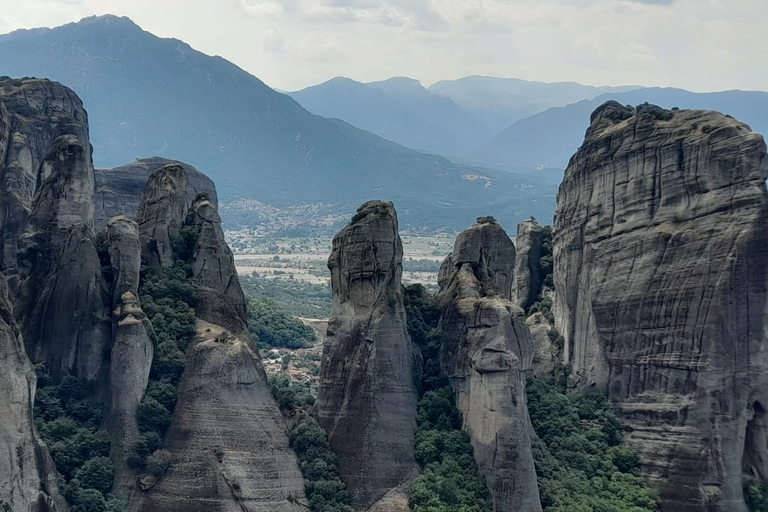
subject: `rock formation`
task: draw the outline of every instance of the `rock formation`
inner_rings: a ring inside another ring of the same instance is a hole
[[[225,327],[235,333],[248,337],[246,301],[238,279],[233,255],[225,240],[220,218],[215,205],[206,193],[196,196],[184,223],[194,232],[195,241],[192,257],[192,281],[196,286],[196,294],[200,298],[196,313],[199,318]]]
[[[0,394],[3,398],[0,402],[0,509],[7,504],[12,511],[27,512],[60,512],[68,510],[58,491],[58,475],[46,448],[37,435],[32,415],[36,384],[35,372],[25,352],[20,331],[13,317],[5,278],[0,275]]]
[[[118,216],[109,221],[107,236],[108,248],[113,276],[113,340],[111,353],[110,380],[112,392],[108,429],[112,439],[112,454],[118,485],[126,487],[132,484],[134,477],[127,467],[127,451],[139,435],[136,417],[136,411],[146,391],[154,353],[153,345],[149,333],[151,327],[139,303],[138,292],[141,255],[137,224],[124,216]]]
[[[649,480],[662,494],[664,510],[679,512],[700,511],[747,511],[742,496],[742,474],[765,481],[768,476],[765,419],[768,384],[766,313],[768,234],[768,159],[763,138],[733,118],[709,111],[666,111],[647,104],[634,109],[609,101],[594,112],[584,143],[569,164],[558,195],[554,244],[557,327],[566,340],[564,360],[573,367],[573,386],[601,389],[614,404],[632,431],[626,438],[639,451]]]
[[[95,230],[100,231],[106,228],[107,222],[112,217],[123,214],[132,219],[137,217],[139,203],[151,175],[158,170],[168,165],[177,165],[184,169],[188,177],[189,185],[187,192],[187,203],[191,204],[196,196],[200,193],[206,193],[216,209],[218,206],[216,190],[212,180],[194,167],[185,163],[158,157],[138,159],[121,167],[95,170],[96,185],[95,200]]]
[[[541,257],[542,243],[544,235],[544,229],[532,218],[519,224],[517,228],[516,247],[516,256],[514,274],[514,282],[515,304],[527,310],[536,300],[542,285],[539,263]]]
[[[459,235],[453,250],[440,268],[438,301],[441,309],[440,326],[443,332],[441,364],[456,394],[457,406],[464,418],[464,427],[470,436],[478,469],[487,479],[494,501],[494,511],[501,512],[541,510],[531,447],[533,432],[527,409],[525,391],[525,371],[530,370],[533,356],[533,344],[525,322],[523,310],[511,302],[515,248],[502,227],[492,220],[481,218],[478,223]]]
[[[178,391],[178,401],[164,447],[171,452],[171,471],[151,487],[133,495],[130,510],[145,512],[202,512],[207,510],[266,512],[297,512],[306,509],[289,498],[305,503],[304,486],[295,455],[289,448],[283,418],[269,390],[263,366],[252,346],[246,323],[245,298],[239,283],[232,254],[225,241],[215,204],[207,194],[198,194],[191,204],[187,204],[189,179],[183,166],[171,165],[159,169],[150,177],[138,209],[141,244],[151,267],[161,271],[179,260],[189,264],[196,297],[197,337],[187,350],[187,362]]]
[[[172,164],[163,167],[150,176],[139,204],[136,221],[138,223],[142,248],[142,257],[149,267],[155,271],[170,267],[176,262],[173,243],[179,239],[188,207],[187,196],[189,185],[188,175],[181,165]]]
[[[188,353],[187,364],[179,389],[179,399],[164,447],[172,453],[172,467],[169,473],[157,482],[148,492],[135,495],[129,510],[145,512],[207,512],[213,510],[230,512],[305,512],[307,507],[290,501],[291,496],[306,504],[303,480],[298,468],[295,455],[289,448],[283,418],[270,393],[263,367],[249,340],[240,338],[215,325],[198,320],[198,336]]]
[[[70,373],[85,381],[95,381],[105,376],[105,363],[112,339],[110,318],[111,302],[108,289],[101,275],[101,265],[96,246],[96,237],[93,231],[93,198],[94,182],[90,143],[68,133],[54,140],[40,166],[38,179],[40,184],[34,197],[26,231],[19,239],[16,315],[20,322],[28,353],[34,362],[45,361],[56,379]]]
[[[547,319],[542,313],[537,312],[525,319],[525,323],[529,330],[533,344],[534,353],[532,363],[532,370],[535,375],[550,375],[562,357],[561,348],[556,346],[550,336],[553,327]]]
[[[365,510],[393,489],[407,482],[418,470],[414,456],[413,437],[416,427],[417,392],[414,371],[417,355],[406,329],[406,317],[401,288],[402,259],[403,253],[395,211],[391,202],[371,201],[360,206],[351,224],[336,235],[328,262],[333,290],[333,308],[323,353],[320,384],[316,409],[317,420],[327,430],[332,448],[339,455],[341,475],[352,495],[356,509]]]
[[[2,248],[0,252],[0,270],[8,275],[16,272],[16,257],[19,247],[19,240],[26,230],[33,199],[39,185],[47,176],[40,176],[43,160],[49,153],[54,141],[62,136],[71,135],[81,142],[85,150],[89,152],[87,120],[87,115],[80,100],[73,91],[54,82],[33,79],[23,80],[0,79],[0,175],[0,229]]]

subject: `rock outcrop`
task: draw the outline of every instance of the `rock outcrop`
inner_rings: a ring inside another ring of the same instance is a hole
[[[0,401],[0,509],[7,505],[11,511],[28,512],[62,512],[68,509],[58,491],[58,475],[46,447],[38,437],[32,415],[36,386],[35,372],[25,352],[20,331],[12,315],[5,278],[0,275],[0,395],[4,397]]]
[[[419,357],[407,332],[401,285],[403,248],[398,232],[397,217],[392,202],[370,201],[360,206],[351,224],[336,235],[328,262],[333,290],[333,308],[323,353],[320,384],[316,407],[316,418],[328,433],[331,446],[339,457],[341,475],[352,495],[356,510],[365,510],[392,490],[408,481],[418,470],[414,455],[413,438],[416,427],[417,392],[414,371]]]
[[[536,300],[542,285],[539,264],[542,253],[542,244],[544,236],[544,229],[532,218],[519,224],[517,228],[516,245],[516,256],[514,274],[514,285],[515,301],[517,305],[527,310]]]
[[[189,185],[189,180],[186,172],[181,165],[172,164],[163,167],[150,176],[145,188],[138,208],[136,220],[138,224],[142,249],[142,257],[146,263],[153,271],[157,272],[164,268],[171,267],[176,261],[174,243],[180,240],[181,229],[188,209],[187,196]]]
[[[86,151],[89,151],[88,139],[87,115],[80,100],[73,91],[56,83],[45,80],[29,79],[22,80],[0,79],[0,229],[2,248],[0,252],[0,270],[7,275],[16,273],[16,255],[19,249],[19,240],[26,230],[33,201],[39,185],[46,177],[42,168],[43,160],[48,155],[55,140],[69,134],[82,143]]]
[[[199,318],[224,327],[233,332],[248,338],[246,302],[237,274],[233,255],[224,238],[220,217],[214,203],[207,194],[202,193],[195,198],[186,217],[185,224],[190,230],[195,241],[191,256],[192,266],[192,281],[196,286],[196,293],[200,301],[195,312]]]
[[[93,224],[93,199],[94,183],[90,144],[74,135],[63,135],[54,140],[41,164],[38,178],[40,185],[34,197],[26,231],[19,241],[18,262],[18,298],[14,312],[19,319],[28,353],[34,362],[46,362],[55,379],[70,373],[84,381],[96,381],[106,376],[105,362],[111,345],[111,296],[102,275]]]
[[[458,235],[453,252],[445,260],[440,270],[438,302],[441,310],[440,327],[443,331],[441,365],[455,392],[457,405],[464,418],[464,427],[470,436],[478,469],[487,479],[493,498],[495,512],[541,511],[531,446],[533,431],[527,409],[525,390],[526,371],[530,370],[533,357],[533,344],[525,322],[524,311],[511,302],[515,248],[502,227],[495,222],[480,218],[479,223]]]
[[[262,365],[249,339],[242,339],[215,325],[198,320],[197,338],[188,352],[187,365],[179,387],[179,399],[164,446],[172,455],[170,472],[145,493],[136,494],[131,503],[130,511],[153,512],[208,512],[212,510],[231,512],[306,512],[306,506],[294,502],[306,503],[303,480],[294,454],[289,447],[283,418],[269,390]]]
[[[550,375],[557,364],[562,358],[561,347],[556,346],[551,338],[551,334],[553,327],[545,316],[541,313],[537,312],[525,319],[525,323],[529,330],[533,342],[534,354],[532,362],[532,370],[535,375]]]
[[[198,194],[188,204],[190,181],[183,166],[172,165],[161,168],[150,177],[138,208],[140,237],[145,260],[157,273],[179,261],[189,264],[196,297],[197,337],[187,350],[187,363],[178,388],[178,401],[164,446],[171,454],[171,471],[149,489],[134,494],[129,510],[145,512],[201,512],[205,511],[298,512],[305,509],[304,483],[294,454],[289,448],[285,422],[269,390],[264,369],[253,347],[247,328],[245,298],[239,283],[232,253],[225,241],[215,203],[206,192]]]
[[[557,330],[565,337],[565,361],[573,367],[573,386],[595,388],[605,393],[632,430],[627,439],[640,453],[646,475],[661,493],[665,510],[678,512],[701,511],[747,511],[742,496],[742,475],[765,481],[768,477],[765,418],[768,395],[768,339],[766,335],[766,295],[768,284],[768,195],[765,181],[768,176],[768,159],[763,138],[733,118],[709,111],[666,111],[647,104],[634,109],[610,101],[594,112],[584,143],[568,165],[558,196],[554,243]]]
[[[113,277],[113,340],[111,352],[110,381],[112,392],[108,429],[112,439],[112,458],[115,469],[115,479],[119,486],[126,488],[132,484],[134,477],[127,467],[128,450],[139,434],[136,416],[136,411],[146,391],[154,353],[153,344],[149,333],[152,328],[139,303],[138,294],[141,260],[140,244],[137,224],[124,216],[117,216],[109,221],[107,234],[109,255]]]
[[[187,191],[187,203],[191,204],[199,193],[206,193],[216,209],[218,204],[215,186],[211,179],[191,165],[181,162],[158,157],[137,159],[137,160],[121,167],[95,170],[96,185],[95,200],[95,230],[100,231],[106,228],[108,220],[115,216],[123,214],[132,219],[137,218],[139,205],[150,176],[158,170],[168,165],[176,165],[183,168],[188,178],[189,184]]]

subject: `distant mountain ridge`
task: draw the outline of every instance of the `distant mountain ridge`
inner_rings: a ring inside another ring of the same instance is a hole
[[[594,86],[571,82],[543,82],[509,78],[472,75],[455,80],[440,81],[428,87],[427,91],[452,99],[455,103],[481,121],[496,135],[515,122],[554,107],[563,106],[583,100],[590,100],[604,93],[619,93],[643,88],[636,85],[617,86]]]
[[[82,98],[89,115],[95,164],[100,167],[117,167],[140,157],[158,156],[189,162],[215,180],[222,203],[235,198],[250,198],[280,207],[305,204],[326,203],[351,214],[362,201],[375,198],[392,199],[398,207],[403,228],[456,228],[481,215],[492,214],[510,226],[531,214],[548,218],[553,211],[556,183],[533,176],[518,176],[456,164],[444,158],[414,151],[342,122],[310,114],[294,100],[267,87],[263,82],[222,58],[204,55],[179,40],[161,39],[143,30],[127,18],[101,15],[52,29],[21,30],[0,37],[0,74],[44,77],[64,83]]]
[[[494,135],[484,124],[456,104],[449,98],[429,92],[416,80],[403,77],[397,77],[378,82],[362,83],[343,77],[336,77],[324,83],[288,94],[313,114],[341,119],[355,126],[411,148],[435,152],[447,155],[457,155],[471,151]]]
[[[581,144],[590,114],[600,105],[610,100],[615,100],[623,104],[636,105],[647,102],[667,108],[714,110],[734,117],[748,124],[755,131],[768,136],[768,92],[750,91],[729,91],[710,93],[696,93],[680,89],[668,88],[646,88],[628,92],[603,94],[592,100],[583,101],[563,107],[553,108],[515,123],[470,156],[471,160],[484,164],[500,166],[519,166],[527,168],[565,168],[569,160]]]
[[[439,82],[427,88],[413,78],[395,77],[382,81],[363,83],[342,76],[289,94],[308,110],[318,115],[341,119],[353,125],[412,148],[436,152],[448,156],[461,157],[472,153],[514,122],[556,106],[563,106],[582,100],[591,99],[606,92],[619,92],[639,88],[635,86],[615,87],[595,87],[572,83],[553,83],[535,82],[512,78],[472,76],[456,80]]]

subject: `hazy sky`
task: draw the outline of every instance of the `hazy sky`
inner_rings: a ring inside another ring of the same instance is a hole
[[[290,91],[340,75],[367,82],[398,75],[417,78],[427,85],[439,80],[478,74],[548,81],[574,81],[597,85],[639,84],[683,87],[698,91],[721,90],[734,88],[768,90],[768,0],[88,0],[0,0],[0,31],[64,24],[91,15],[109,13],[128,16],[156,36],[180,38],[202,52],[223,56],[277,88]]]

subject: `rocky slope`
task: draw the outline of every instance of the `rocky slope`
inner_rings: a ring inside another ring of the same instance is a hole
[[[339,455],[341,475],[352,495],[356,509],[365,510],[390,491],[409,480],[418,470],[414,456],[413,437],[416,427],[417,392],[414,371],[418,356],[406,329],[406,317],[401,288],[402,259],[403,253],[395,210],[391,202],[370,201],[360,207],[352,222],[335,237],[328,263],[332,278],[333,308],[323,354],[320,385],[316,406],[317,420],[327,430],[332,448]]]
[[[742,496],[742,475],[763,480],[767,478],[764,418],[768,377],[766,351],[766,292],[768,273],[768,197],[765,181],[768,176],[768,159],[763,138],[735,119],[710,111],[666,111],[648,105],[632,109],[612,101],[595,110],[582,148],[572,158],[558,196],[554,246],[557,329],[566,337],[565,362],[573,366],[573,386],[598,388],[608,396],[632,430],[627,440],[639,450],[651,483],[660,490],[666,511],[747,511]]]
[[[459,235],[453,251],[440,268],[438,301],[441,309],[440,326],[443,332],[441,364],[456,394],[457,405],[464,417],[464,427],[471,437],[478,469],[487,479],[494,501],[494,511],[501,512],[541,510],[531,447],[533,432],[527,410],[525,392],[525,372],[530,370],[534,353],[532,340],[525,322],[523,310],[511,302],[515,257],[515,248],[501,226],[489,218],[479,218],[478,223]]]
[[[0,274],[0,370],[0,394],[3,398],[0,402],[0,486],[0,507],[9,506],[9,510],[23,512],[60,512],[68,510],[58,491],[58,475],[47,449],[38,436],[34,425],[32,412],[36,387],[35,373],[24,349],[20,331],[13,317],[5,278]]]
[[[264,369],[248,335],[244,296],[238,281],[232,254],[224,239],[215,203],[203,192],[189,202],[191,182],[183,166],[172,164],[161,168],[150,176],[138,208],[138,226],[145,262],[158,273],[179,261],[189,264],[196,297],[197,337],[187,350],[187,361],[178,391],[178,402],[163,446],[171,453],[171,471],[145,491],[135,491],[131,501],[130,511],[153,512],[201,512],[213,509],[225,511],[282,512],[305,510],[302,505],[289,501],[291,497],[305,503],[304,486],[295,455],[289,448],[283,418],[268,388]]]

